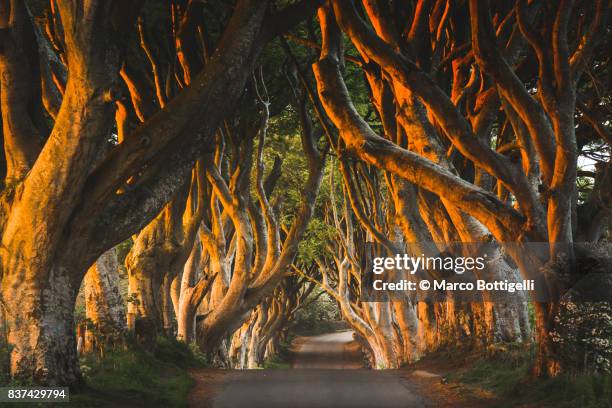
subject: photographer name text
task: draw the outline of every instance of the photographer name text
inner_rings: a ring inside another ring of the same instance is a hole
[[[483,280],[478,280],[475,282],[452,282],[445,280],[421,280],[417,282],[406,280],[402,280],[395,282],[388,282],[378,279],[373,281],[373,289],[377,291],[415,291],[420,290],[425,291],[429,290],[448,291],[501,291],[511,293],[519,291],[533,291],[535,287],[534,280],[524,280],[520,282],[513,282],[506,280],[487,281]]]

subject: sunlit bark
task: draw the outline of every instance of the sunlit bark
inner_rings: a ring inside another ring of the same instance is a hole
[[[102,354],[107,347],[111,348],[122,343],[126,330],[126,322],[124,302],[120,292],[119,285],[118,263],[116,257],[115,250],[111,249],[102,255],[88,271],[82,284],[85,300],[87,327],[84,342],[84,352],[98,351]]]
[[[409,243],[417,236],[414,228],[424,223],[435,241],[487,242],[491,234],[502,246],[506,242],[548,241],[551,258],[534,253],[525,246],[509,251],[525,277],[569,249],[575,234],[575,190],[577,151],[574,121],[576,98],[576,82],[584,66],[584,55],[593,51],[593,32],[599,32],[606,9],[602,1],[585,8],[595,19],[580,32],[570,32],[567,27],[573,9],[567,4],[555,4],[549,18],[539,19],[540,5],[517,4],[514,8],[490,4],[496,14],[492,20],[488,1],[469,1],[469,14],[444,15],[435,11],[428,16],[429,1],[417,1],[408,36],[398,35],[395,17],[380,3],[363,0],[364,8],[371,27],[364,21],[352,2],[332,0],[318,11],[322,36],[321,57],[313,66],[321,101],[326,113],[337,128],[348,152],[366,162],[392,174],[388,184],[395,195],[394,202],[404,216],[399,223]],[[429,344],[437,343],[435,332],[450,330],[451,337],[461,332],[491,341],[505,339],[510,341],[525,338],[528,328],[523,298],[513,306],[503,299],[493,303],[485,291],[483,307],[475,305],[468,309],[450,302],[445,311],[422,304],[417,308],[422,330],[418,338]],[[354,107],[341,75],[343,56],[341,48],[340,29],[347,35],[367,65],[362,65],[384,130],[384,137],[377,135]],[[553,318],[557,310],[555,298],[563,289],[554,274],[546,277],[551,299],[548,303],[536,303],[536,330],[539,352],[535,370],[536,375],[555,375],[560,369],[549,334],[553,329]],[[527,43],[533,50],[539,66],[534,76],[538,82],[537,97],[533,97],[514,65]],[[394,177],[400,177],[436,195],[443,204],[442,210],[421,190],[417,199],[405,206],[407,194],[395,189]],[[519,163],[512,162],[511,144],[491,149],[492,126],[499,117],[509,123],[500,130],[498,145],[514,138],[521,149]],[[445,43],[452,45],[451,53],[439,64],[450,64],[449,74],[435,73],[450,82],[450,96],[445,92],[449,85],[430,73]],[[514,270],[502,258],[490,271],[495,278],[518,279]],[[451,33],[443,31],[448,24],[456,28],[470,24],[471,40],[459,31]],[[413,207],[419,205],[422,220],[402,208]],[[497,197],[493,197],[492,183],[496,183]],[[461,48],[469,50],[465,58],[460,53]],[[545,35],[533,29],[537,23]],[[540,168],[542,172],[541,185],[537,181]],[[439,228],[444,223],[451,224],[452,228]]]
[[[44,384],[78,385],[81,381],[77,363],[72,314],[78,288],[87,269],[102,253],[139,231],[153,219],[189,179],[193,165],[241,94],[253,64],[266,42],[303,18],[316,6],[302,2],[265,16],[268,22],[262,30],[267,1],[239,1],[210,62],[163,110],[152,116],[141,115],[145,122],[125,136],[124,116],[118,115],[122,142],[108,150],[117,106],[119,73],[127,34],[135,29],[134,24],[143,2],[53,1],[47,24],[47,39],[39,35],[32,39],[31,19],[21,1],[2,1],[3,50],[0,63],[2,71],[2,103],[12,107],[2,106],[3,122],[3,140],[2,172],[12,188],[3,190],[0,223],[2,242],[0,253],[2,277],[2,300],[9,316],[6,327],[9,341],[13,346],[11,354],[11,375]],[[43,129],[37,121],[42,103],[35,55],[23,56],[24,46],[31,52],[51,49],[59,55],[52,61],[46,56],[43,62],[44,104],[54,122],[50,131]],[[49,92],[51,82],[55,87],[55,97],[62,97],[59,111]],[[35,42],[44,40],[52,44],[36,47]],[[32,74],[24,87],[24,75]],[[49,62],[65,65],[60,70]],[[17,71],[17,61],[25,61]]]

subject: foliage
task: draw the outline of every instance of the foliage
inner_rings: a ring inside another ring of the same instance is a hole
[[[517,348],[480,359],[466,371],[458,374],[449,375],[449,379],[471,387],[480,387],[493,392],[505,401],[501,406],[522,406],[526,403],[534,404],[544,407],[588,407],[595,408],[612,406],[612,376],[596,374],[563,374],[554,378],[535,380],[530,377],[530,369],[533,364],[534,352],[517,346]]]
[[[569,301],[562,303],[560,315],[556,317],[556,329],[552,334],[553,340],[560,346],[561,355],[568,367],[602,373],[612,373],[612,304],[605,302],[573,302]]]
[[[297,262],[301,264],[309,264],[319,256],[323,255],[327,250],[325,247],[327,242],[335,237],[337,231],[333,228],[318,218],[314,218],[310,223],[302,241],[301,241],[297,257]]]
[[[192,386],[192,381],[186,370],[191,367],[202,365],[201,357],[195,355],[189,346],[176,340],[158,336],[153,352],[148,352],[134,345],[125,350],[110,351],[103,360],[91,355],[81,360],[81,370],[86,380],[87,388],[84,393],[71,397],[71,401],[84,406],[176,407],[186,406],[186,399],[189,391]]]
[[[115,248],[117,259],[119,265],[123,265],[125,261],[125,259],[131,248],[133,244],[132,238],[129,238],[116,246]]]
[[[173,338],[162,336],[158,336],[153,353],[155,357],[163,361],[174,363],[182,367],[204,366],[206,363],[201,352],[197,346],[193,344],[186,344]]]
[[[320,295],[320,290],[314,290],[306,300],[306,306],[298,310],[291,329],[292,332],[307,335],[318,334],[335,331],[338,327],[338,322],[340,318],[337,306],[335,302],[329,298],[327,294]]]

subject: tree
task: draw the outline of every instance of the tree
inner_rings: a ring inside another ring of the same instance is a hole
[[[474,224],[472,217],[485,229],[474,237],[485,238],[489,233],[501,244],[517,242],[506,247],[525,276],[530,276],[543,265],[567,254],[572,257],[574,237],[580,235],[575,221],[576,196],[575,191],[577,153],[574,121],[576,88],[606,20],[607,4],[602,2],[574,5],[562,2],[551,6],[535,4],[496,5],[492,20],[488,1],[469,1],[469,15],[464,9],[447,6],[447,12],[441,13],[444,2],[415,1],[410,27],[404,37],[401,19],[409,14],[408,9],[395,13],[379,2],[364,1],[363,6],[371,27],[361,18],[352,2],[332,1],[318,12],[323,40],[321,58],[313,67],[322,104],[350,153],[368,163],[402,178],[439,197],[458,232],[469,231]],[[366,76],[378,74],[381,89],[372,88],[372,94],[390,92],[388,100],[400,119],[397,128],[404,127],[397,137],[385,127],[385,137],[378,136],[354,108],[340,71],[343,59],[340,27],[361,55]],[[550,336],[560,293],[564,292],[559,272],[545,278],[549,302],[536,302],[536,331],[538,354],[535,375],[555,375],[561,369]],[[527,73],[517,72],[522,51],[529,54],[533,51],[539,69]],[[505,143],[514,142],[520,147],[520,160],[500,147],[492,148],[494,138]],[[454,169],[444,162],[446,145],[456,157],[454,163],[466,162],[470,165]],[[542,254],[526,243],[548,241],[549,252]],[[577,31],[567,29],[573,18],[584,22]],[[537,98],[529,94],[531,80],[537,81]],[[492,133],[506,122],[505,133]],[[504,44],[500,52],[495,43]],[[437,73],[433,67],[440,60]],[[471,26],[470,34],[462,29]]]
[[[83,351],[88,352],[99,351],[101,355],[107,347],[113,347],[121,344],[126,331],[126,322],[124,302],[119,289],[118,264],[115,250],[111,249],[102,255],[86,273],[82,284],[85,300],[85,307],[86,329],[84,338]]]
[[[211,201],[210,224],[201,226],[203,244],[210,258],[212,271],[221,277],[217,284],[223,285],[222,294],[217,301],[209,305],[209,312],[198,330],[198,337],[202,348],[208,352],[218,347],[223,337],[237,329],[248,315],[283,279],[290,272],[289,267],[297,253],[298,247],[314,211],[315,202],[325,166],[328,146],[320,150],[315,130],[307,113],[301,115],[301,141],[308,168],[307,178],[301,190],[301,196],[291,224],[287,227],[281,240],[281,226],[278,215],[269,201],[264,183],[263,149],[265,144],[268,115],[267,98],[264,90],[258,96],[264,107],[264,114],[261,126],[255,127],[258,137],[258,148],[255,157],[256,167],[254,188],[260,213],[250,204],[251,172],[254,136],[251,127],[241,128],[242,132],[224,137],[233,141],[233,161],[228,181],[221,174],[221,163],[218,159],[223,156],[224,142],[217,143],[216,160],[210,159],[206,174],[214,192]],[[297,103],[300,111],[305,111],[306,107],[303,98],[298,98]],[[226,229],[223,214],[227,214],[231,227]]]
[[[102,253],[137,232],[154,218],[190,176],[192,167],[240,96],[254,63],[266,42],[304,17],[316,5],[309,2],[297,3],[275,13],[269,12],[267,1],[239,1],[219,40],[214,52],[199,74],[190,76],[191,82],[159,111],[147,118],[117,144],[109,146],[113,131],[113,117],[119,96],[121,67],[125,61],[125,39],[134,31],[134,24],[142,5],[142,1],[112,2],[89,0],[62,0],[51,2],[48,14],[47,40],[41,35],[22,1],[3,0],[1,19],[3,30],[0,64],[2,70],[3,160],[6,173],[0,207],[2,294],[3,306],[8,317],[6,330],[11,350],[11,375],[50,385],[78,385],[81,381],[77,363],[72,312],[78,288],[87,269]],[[192,10],[198,2],[176,1],[170,6]],[[56,55],[51,57],[46,52],[52,45]],[[50,118],[44,122],[43,105]],[[195,52],[185,45],[179,51]],[[203,22],[190,26],[195,31]],[[120,121],[118,133],[125,129]],[[61,101],[52,98],[61,94]]]
[[[452,249],[452,242],[469,242],[491,247],[496,257],[486,273],[502,280],[536,276],[545,295],[535,300],[537,355],[535,375],[556,375],[562,367],[552,334],[563,293],[585,273],[580,256],[595,262],[594,252],[581,242],[601,242],[609,230],[610,165],[607,85],[608,2],[604,0],[491,2],[486,0],[314,1],[281,2],[238,0],[234,3],[175,0],[168,2],[77,0],[30,1],[0,0],[0,109],[2,113],[0,220],[0,291],[13,377],[48,385],[80,385],[73,316],[75,299],[84,279],[92,318],[117,308],[103,277],[113,275],[112,248],[131,237],[135,240],[126,261],[130,283],[128,323],[146,344],[159,333],[174,334],[188,343],[195,339],[208,354],[215,354],[228,336],[234,334],[233,356],[239,365],[259,365],[300,299],[296,287],[315,280],[331,294],[372,351],[376,365],[395,367],[443,344],[471,337],[476,346],[527,338],[526,301],[483,292],[481,304],[448,301],[442,304],[406,298],[384,304],[360,301],[356,284],[366,271],[358,259],[398,252],[425,254]],[[301,171],[271,159],[277,140],[270,133],[271,118],[278,116],[299,121]],[[338,157],[339,181],[323,185],[329,151]],[[597,163],[591,169],[577,169],[581,156]],[[320,33],[308,18],[318,8]],[[306,48],[320,52],[311,71],[301,67],[316,59]],[[300,281],[291,281],[295,268],[305,270]],[[306,18],[307,22],[292,34],[286,33]],[[309,233],[321,241],[313,246]],[[285,38],[301,46],[291,48]]]

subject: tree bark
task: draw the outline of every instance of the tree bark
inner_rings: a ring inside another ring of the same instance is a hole
[[[25,259],[15,265],[24,275],[4,273],[2,289],[2,299],[6,312],[6,322],[7,342],[12,348],[10,355],[10,372],[14,379],[32,380],[39,384],[51,386],[63,386],[70,385],[79,388],[82,384],[82,378],[78,368],[78,357],[76,353],[76,342],[73,319],[73,312],[79,285],[72,277],[74,272],[63,266],[53,265],[43,281],[41,275],[36,279],[22,279],[35,272]]]
[[[102,353],[107,347],[112,348],[121,343],[126,330],[125,304],[120,292],[119,283],[118,266],[115,249],[110,249],[99,258],[86,274],[82,284],[84,291],[86,311],[87,329],[85,334],[84,351],[91,352],[99,349]]]

